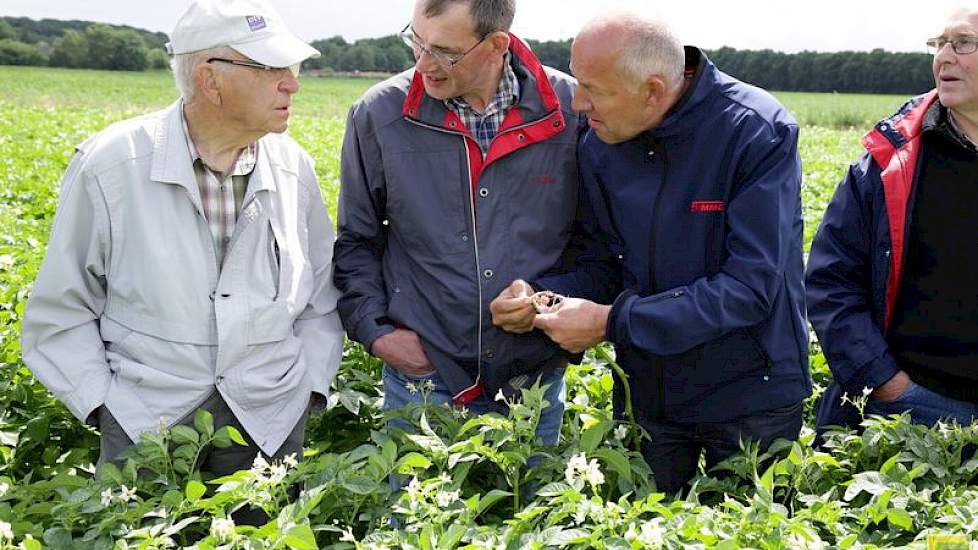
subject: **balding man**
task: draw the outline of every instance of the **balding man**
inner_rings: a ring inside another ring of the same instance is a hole
[[[496,322],[511,330],[541,329],[568,351],[577,352],[606,340],[615,344],[618,362],[628,374],[638,422],[652,435],[641,450],[655,474],[660,489],[675,494],[693,477],[703,451],[708,469],[738,450],[741,440],[754,440],[764,448],[777,438],[796,438],[801,426],[803,400],[811,391],[802,283],[802,227],[797,123],[772,96],[720,72],[698,48],[683,46],[665,24],[622,14],[588,23],[572,45],[571,67],[579,82],[573,108],[587,115],[591,126],[578,148],[583,190],[582,218],[572,249],[573,270],[535,280],[531,284],[569,297],[542,315],[506,293],[495,302]],[[623,387],[615,385],[615,408],[623,410]]]
[[[806,279],[809,313],[835,380],[820,401],[818,426],[859,424],[858,411],[840,400],[843,393],[869,395],[864,413],[890,414],[908,411],[913,422],[932,425],[941,419],[969,425],[978,415],[978,303],[974,282],[978,279],[978,76],[978,9],[953,12],[937,35],[926,42],[934,54],[933,67],[936,89],[910,100],[896,114],[878,124],[862,139],[867,151],[853,164],[833,197],[812,246]]]
[[[142,432],[193,420],[196,410],[209,410],[217,427],[231,425],[243,433],[248,445],[205,450],[198,466],[218,476],[249,467],[259,452],[269,458],[301,453],[309,401],[325,398],[341,356],[342,334],[331,277],[332,231],[310,157],[285,134],[300,62],[319,53],[290,33],[270,6],[258,0],[200,0],[191,6],[171,34],[174,73],[182,98],[164,110],[113,125],[79,146],[63,180],[60,200],[45,259],[37,277],[24,319],[23,350],[25,364],[78,418],[98,425],[102,435],[100,462],[117,461]]]

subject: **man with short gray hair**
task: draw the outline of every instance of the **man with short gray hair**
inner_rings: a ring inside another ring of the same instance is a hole
[[[636,420],[651,436],[641,447],[661,490],[676,494],[695,475],[702,452],[708,469],[738,450],[741,440],[757,441],[765,449],[775,438],[796,438],[802,423],[802,400],[811,392],[802,284],[801,166],[797,150],[798,125],[774,98],[719,71],[698,48],[684,47],[664,23],[618,14],[588,23],[572,44],[571,68],[578,81],[573,107],[588,116],[590,129],[579,144],[583,218],[568,254],[572,267],[530,282],[535,286],[567,297],[539,313],[531,302],[509,290],[493,301],[494,322],[509,331],[541,330],[569,352],[578,353],[605,340],[614,343],[619,363],[628,375]],[[622,419],[625,393],[620,382],[614,392],[615,412]]]
[[[28,368],[80,419],[96,424],[102,433],[100,462],[117,461],[143,432],[193,421],[196,410],[209,410],[217,427],[228,424],[243,433],[248,445],[206,450],[197,466],[218,476],[249,467],[258,453],[268,457],[301,456],[305,421],[311,402],[322,402],[338,367],[342,344],[331,265],[333,234],[310,156],[285,135],[300,62],[319,53],[290,33],[276,12],[260,0],[197,0],[174,28],[169,45],[181,98],[165,110],[115,124],[80,145],[67,170],[45,260],[37,277],[23,323],[23,356]]]

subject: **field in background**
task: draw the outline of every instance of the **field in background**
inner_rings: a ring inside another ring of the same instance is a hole
[[[74,145],[112,122],[166,106],[178,97],[170,75],[163,71],[137,73],[0,66],[0,153],[0,182],[6,192],[27,186],[26,194],[40,193],[48,198],[68,161]],[[806,242],[810,241],[826,203],[849,163],[860,153],[859,137],[877,121],[893,112],[906,99],[901,97],[848,94],[776,93],[801,124],[800,148],[804,163]],[[295,98],[290,133],[314,158],[331,213],[335,215],[335,201],[339,172],[338,159],[346,113],[353,101],[377,80],[368,79],[301,78],[301,92]],[[3,212],[9,205],[0,205],[0,221],[4,218]]]

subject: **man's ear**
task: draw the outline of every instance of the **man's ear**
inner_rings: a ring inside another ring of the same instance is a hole
[[[648,107],[655,108],[661,107],[662,103],[667,100],[668,91],[668,87],[664,79],[661,75],[652,75],[646,79],[643,87],[646,94],[646,103]]]
[[[486,39],[491,45],[493,53],[502,56],[509,50],[511,40],[508,33],[502,31],[498,31],[489,35]]]
[[[215,105],[221,105],[222,100],[221,95],[221,75],[210,63],[200,63],[195,70],[195,86],[197,86],[199,96]]]

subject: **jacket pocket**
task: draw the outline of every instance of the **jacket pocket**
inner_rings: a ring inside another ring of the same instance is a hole
[[[266,245],[269,268],[272,279],[272,285],[274,289],[272,300],[277,300],[281,293],[281,250],[273,228],[269,225],[269,231],[267,246]]]
[[[663,397],[666,401],[679,404],[697,402],[708,397],[722,387],[732,382],[746,378],[763,376],[769,373],[770,359],[748,329],[739,329],[727,333],[720,337],[700,345],[684,353],[662,357],[664,393]]]
[[[260,306],[251,308],[251,314],[248,344],[251,345],[271,343],[283,340],[290,335],[293,327],[293,320],[287,304],[282,299]]]

